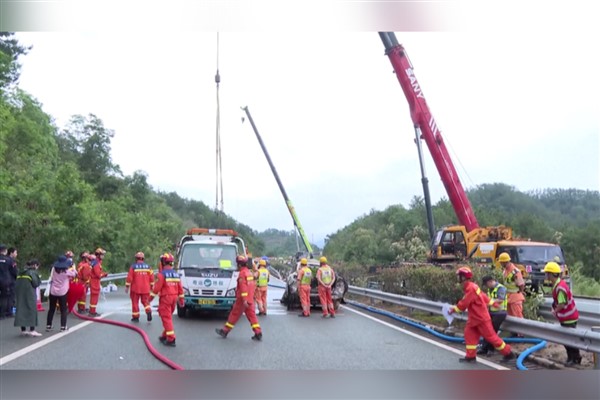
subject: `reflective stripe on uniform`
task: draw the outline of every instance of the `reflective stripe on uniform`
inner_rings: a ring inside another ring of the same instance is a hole
[[[260,326],[257,322],[257,324],[252,324],[251,327],[252,329],[259,328],[260,328]]]
[[[226,321],[225,326],[231,329],[233,329],[235,325],[228,322],[227,323]]]
[[[478,346],[476,345],[466,345],[466,349],[468,350],[472,350],[477,349]]]
[[[506,342],[505,344],[504,340],[500,346],[495,348],[495,349],[500,351],[504,349],[506,346]]]

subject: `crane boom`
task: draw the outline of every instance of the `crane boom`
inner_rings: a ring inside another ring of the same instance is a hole
[[[271,159],[264,143],[257,129],[249,111],[248,107],[242,107],[247,116],[266,158],[287,206],[294,223],[295,227],[300,234],[300,235],[308,253],[312,258],[313,251],[306,235],[300,223],[297,215],[291,201],[288,196]]]
[[[378,32],[402,89],[409,104],[411,117],[415,126],[419,129],[427,145],[458,219],[459,224],[464,225],[468,232],[480,227],[478,223],[469,200],[457,174],[440,132],[426,102],[425,98],[414,73],[413,68],[407,56],[404,48],[397,40],[394,32]]]

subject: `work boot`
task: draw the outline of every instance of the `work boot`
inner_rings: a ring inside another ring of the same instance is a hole
[[[514,359],[515,358],[515,354],[512,351],[508,354],[503,356],[503,361],[509,361]]]
[[[327,318],[330,316],[328,314],[324,314],[320,317],[323,318]]]
[[[335,314],[331,313],[333,314],[330,314],[330,318],[335,318]]]
[[[222,329],[217,328],[216,330],[215,328],[215,332],[223,338],[226,338],[228,334],[228,332],[227,332]]]
[[[486,357],[489,353],[487,349],[488,348],[480,348],[478,349],[476,354],[479,355],[486,355]]]
[[[262,333],[255,333],[255,335],[251,337],[252,340],[261,341],[262,339]]]
[[[96,318],[97,317],[101,316],[101,314],[96,312],[90,312],[89,311],[88,316]]]
[[[139,322],[139,318],[137,317],[132,317],[131,320],[131,322]]]
[[[310,316],[303,313],[302,313],[297,316],[299,317],[308,317]]]
[[[176,347],[176,342],[174,338],[173,340],[169,341],[170,340],[164,340],[166,341],[162,342],[165,346]]]
[[[161,343],[165,344],[165,343],[167,339],[167,338],[163,336],[159,336],[159,338],[158,338]]]
[[[459,359],[459,362],[464,363],[475,363],[476,361],[476,357],[464,357]]]
[[[151,312],[147,312],[146,314],[147,316],[147,320],[148,322],[152,321],[152,314]]]

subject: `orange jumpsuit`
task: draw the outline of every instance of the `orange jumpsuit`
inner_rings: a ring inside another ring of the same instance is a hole
[[[89,314],[96,314],[96,309],[101,289],[101,278],[109,275],[102,270],[102,259],[96,259],[92,266],[90,281],[90,307]]]
[[[226,334],[231,331],[244,312],[255,334],[261,334],[261,329],[256,315],[254,303],[255,285],[253,273],[245,266],[241,266],[238,277],[236,292],[236,299],[223,330]],[[243,305],[246,301],[247,306]]]
[[[310,316],[310,310],[311,304],[310,299],[310,295],[312,276],[312,270],[307,266],[302,266],[298,274],[298,291],[300,299],[302,310],[302,315],[306,316]]]
[[[169,265],[164,265],[162,272],[158,273],[157,280],[150,293],[150,303],[155,296],[159,296],[159,300],[158,313],[161,318],[163,326],[163,330],[160,339],[172,344],[176,338],[172,318],[178,302],[181,307],[184,303],[184,293],[180,278],[177,272]]]
[[[323,316],[326,317],[329,315],[334,316],[335,312],[332,296],[332,286],[335,279],[335,274],[332,268],[326,264],[323,264],[317,271],[317,279],[319,283],[318,288],[319,297],[322,309]]]
[[[466,346],[466,359],[472,359],[476,358],[476,352],[478,343],[481,336],[504,356],[511,354],[511,347],[502,340],[494,330],[488,310],[489,298],[474,282],[470,281],[463,282],[464,296],[453,309],[457,312],[468,310],[468,317],[464,332],[464,338]]]
[[[523,294],[520,291],[519,287],[524,285],[524,280],[521,272],[513,263],[509,263],[503,270],[504,284],[507,290],[508,301],[507,314],[514,317],[523,318],[523,304],[525,299]]]
[[[140,314],[139,307],[139,302],[141,301],[145,311],[148,316],[148,320],[151,320],[151,307],[149,301],[149,294],[154,284],[154,275],[150,266],[143,262],[139,261],[130,266],[130,267],[126,281],[126,287],[130,289],[130,296],[132,303],[132,319],[138,319]]]
[[[259,315],[266,315],[267,307],[267,296],[268,284],[270,276],[269,271],[266,267],[261,266],[258,270],[257,276],[256,291],[256,299],[259,311]]]
[[[86,261],[82,261],[78,264],[77,269],[77,280],[84,285],[84,290],[82,294],[77,303],[79,312],[84,312],[86,307],[87,292],[90,287],[90,283],[91,275],[92,268],[87,260]]]

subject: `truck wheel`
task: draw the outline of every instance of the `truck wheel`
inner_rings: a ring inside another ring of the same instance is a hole
[[[185,307],[179,307],[181,306],[177,305],[177,314],[179,318],[186,318],[187,310],[188,309],[184,306]]]
[[[337,311],[341,302],[341,300],[339,299],[335,300],[334,301],[334,310]]]

